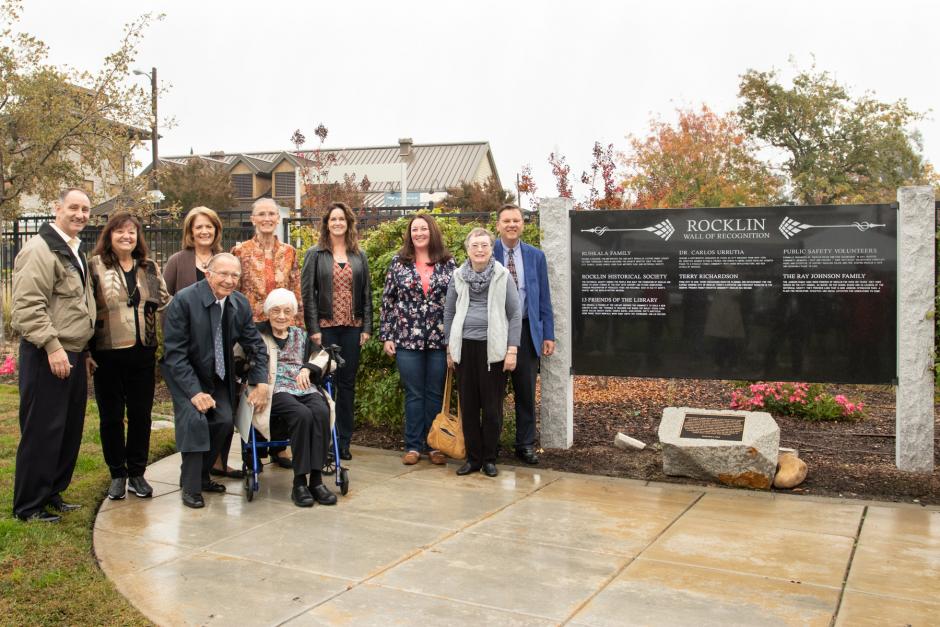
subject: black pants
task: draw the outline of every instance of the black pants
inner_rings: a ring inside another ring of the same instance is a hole
[[[517,366],[510,374],[513,389],[516,420],[516,436],[515,445],[516,449],[534,447],[536,438],[535,397],[536,380],[540,363],[540,347],[534,347],[528,319],[524,319],[522,323],[521,339],[517,357]]]
[[[341,355],[346,364],[336,372],[334,379],[336,387],[336,429],[340,447],[349,447],[354,427],[355,384],[360,355],[360,336],[363,327],[338,326],[338,327],[322,327],[322,345],[327,346],[333,344],[341,346]]]
[[[474,467],[479,468],[484,463],[496,461],[497,451],[503,416],[503,403],[506,385],[506,374],[503,370],[503,362],[487,364],[486,341],[466,340],[462,341],[460,362],[456,368],[458,376],[458,390],[465,444],[467,452],[467,461]]]
[[[38,511],[67,488],[71,480],[81,443],[87,397],[86,352],[66,352],[72,368],[69,376],[65,379],[58,378],[51,372],[46,351],[21,339],[19,383],[20,398],[19,417],[21,436],[16,455],[13,504],[14,515],[25,518]]]
[[[273,394],[271,410],[271,427],[272,433],[286,430],[289,434],[292,452],[294,476],[306,475],[313,471],[320,471],[325,464],[330,438],[330,417],[329,406],[319,392],[298,396],[283,392]]]
[[[100,435],[103,454],[112,478],[143,476],[148,461],[155,380],[155,348],[139,345],[132,348],[96,351],[93,355],[98,367],[94,374],[94,389],[100,417]],[[124,419],[126,407],[127,432],[125,441]]]
[[[206,413],[209,430],[210,448],[205,452],[182,452],[181,477],[181,488],[186,492],[193,494],[201,493],[203,485],[208,484],[210,478],[209,471],[214,461],[218,456],[226,440],[230,441],[233,433],[233,413],[231,401],[228,390],[228,383],[215,377],[215,391],[212,395],[217,406]]]

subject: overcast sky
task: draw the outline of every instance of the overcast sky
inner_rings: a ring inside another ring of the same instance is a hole
[[[155,66],[167,90],[160,98],[161,117],[173,116],[177,126],[161,133],[160,152],[164,156],[222,150],[229,152],[289,149],[291,132],[298,127],[310,138],[319,122],[330,128],[326,147],[390,145],[407,136],[419,143],[489,140],[503,185],[512,189],[522,165],[531,164],[542,195],[554,195],[554,183],[546,159],[553,150],[566,155],[575,175],[588,166],[594,140],[626,150],[628,134],[645,135],[651,116],[672,120],[676,107],[706,104],[720,113],[736,108],[739,75],[746,70],[778,68],[792,77],[791,58],[805,69],[812,61],[858,93],[869,89],[885,102],[905,98],[916,111],[938,108],[937,62],[940,57],[940,3],[924,1],[838,2],[791,0],[784,2],[573,2],[569,0],[448,2],[369,1],[205,2],[178,0],[155,2],[101,1],[69,2],[27,0],[20,27],[48,43],[52,62],[96,70],[106,54],[116,48],[124,24],[145,11],[165,12],[166,18],[149,29],[139,54],[139,68]],[[920,125],[926,158],[940,165],[940,125],[934,112]]]

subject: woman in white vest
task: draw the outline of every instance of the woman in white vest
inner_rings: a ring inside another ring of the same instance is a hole
[[[469,258],[455,271],[447,293],[444,318],[448,366],[457,368],[459,398],[467,457],[466,463],[456,472],[459,476],[482,470],[487,476],[495,477],[498,473],[495,463],[502,421],[507,372],[514,371],[521,330],[521,314],[517,289],[506,268],[492,258],[494,236],[484,228],[475,228],[468,234],[464,245]]]

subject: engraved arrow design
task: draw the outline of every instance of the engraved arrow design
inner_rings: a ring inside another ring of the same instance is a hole
[[[643,228],[610,228],[606,226],[600,227],[595,227],[588,229],[582,229],[581,232],[593,233],[600,236],[608,232],[647,231],[667,241],[668,241],[675,231],[674,227],[668,219],[667,219],[655,225]]]
[[[785,216],[779,227],[780,231],[786,239],[788,239],[807,229],[814,228],[855,228],[862,232],[875,228],[887,226],[884,224],[874,224],[867,221],[857,221],[850,224],[826,225],[813,225],[801,223]]]

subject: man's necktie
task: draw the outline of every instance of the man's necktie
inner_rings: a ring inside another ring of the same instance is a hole
[[[519,287],[518,279],[514,257],[514,249],[510,249],[506,252],[508,252],[507,262],[506,266],[510,273],[515,283],[517,288]]]
[[[220,311],[219,323],[216,327],[214,335],[215,369],[217,376],[221,379],[225,379],[224,347],[223,344],[223,331],[222,326],[224,314],[224,309],[221,303],[219,303]]]

